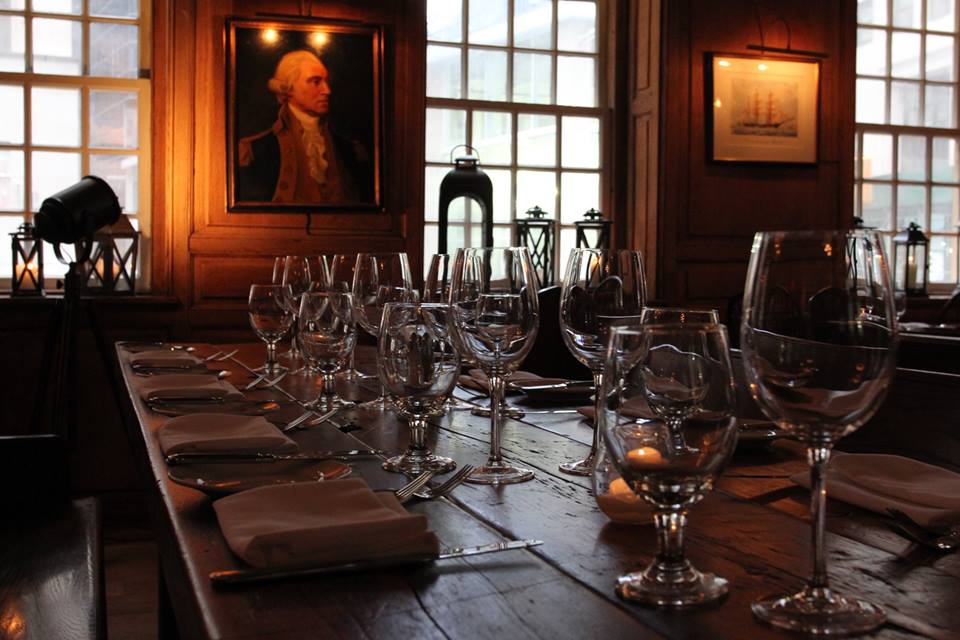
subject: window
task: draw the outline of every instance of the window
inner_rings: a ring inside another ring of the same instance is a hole
[[[429,0],[427,14],[427,110],[426,117],[425,242],[426,265],[437,248],[439,183],[451,167],[450,151],[457,145],[467,143],[477,149],[484,172],[491,178],[494,190],[494,244],[501,246],[513,244],[513,219],[537,205],[559,221],[556,264],[562,269],[570,250],[576,245],[574,223],[590,208],[603,209],[604,177],[604,108],[607,99],[601,77],[605,44],[602,35],[604,0]],[[448,240],[450,248],[481,245],[480,209],[471,200],[459,199],[450,206]]]
[[[960,219],[960,180],[958,112],[958,0],[858,0],[855,209],[866,225],[878,228],[888,239],[911,222],[919,224],[930,239],[929,283],[933,292],[946,289],[958,281],[958,238]]]
[[[134,226],[145,233],[141,240],[141,282],[148,282],[150,200],[149,196],[150,106],[149,56],[149,9],[146,0],[29,0],[0,0],[0,100],[3,116],[0,120],[0,278],[10,278],[12,257],[8,233],[33,216],[44,199],[91,173],[109,182]],[[49,285],[66,271],[53,254],[52,246],[44,244],[44,269]]]

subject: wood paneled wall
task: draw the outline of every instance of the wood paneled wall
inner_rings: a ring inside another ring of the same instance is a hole
[[[752,236],[757,230],[847,227],[852,219],[853,141],[856,31],[856,3],[852,0],[726,0],[672,0],[663,3],[658,233],[657,297],[673,303],[724,308],[729,298],[742,291]],[[707,160],[705,79],[706,52],[753,53],[745,48],[748,43],[760,43],[757,14],[764,27],[766,45],[785,47],[788,41],[780,17],[790,24],[793,48],[823,52],[829,56],[822,61],[820,82],[819,161],[815,166],[788,166],[718,163]]]
[[[425,0],[366,0],[310,2],[254,0],[167,0],[156,3],[154,26],[154,97],[155,111],[154,218],[155,292],[177,296],[185,306],[179,329],[183,336],[201,339],[246,326],[245,307],[249,283],[269,280],[274,255],[407,250],[417,273],[422,252],[425,53]],[[255,17],[262,13],[298,16],[302,8],[314,17],[382,25],[384,37],[384,90],[382,211],[314,211],[308,234],[306,214],[228,212],[226,204],[226,149],[225,22],[228,17]]]

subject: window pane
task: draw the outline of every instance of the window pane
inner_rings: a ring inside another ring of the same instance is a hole
[[[478,152],[482,164],[510,164],[512,159],[512,133],[511,114],[506,112],[476,111],[473,115],[472,145]]]
[[[462,223],[466,220],[468,207],[473,203],[465,197],[460,197],[452,200],[448,208],[448,223]]]
[[[137,78],[139,68],[138,27],[133,25],[90,22],[90,76]]]
[[[562,143],[561,162],[563,167],[590,168],[599,168],[600,126],[600,118],[563,116],[562,121]]]
[[[426,161],[431,162],[440,162],[451,163],[450,153],[454,146],[466,143],[466,112],[462,110],[427,108],[426,113]]]
[[[557,103],[562,105],[592,107],[596,106],[596,81],[595,58],[586,57],[557,56],[557,75],[558,79],[557,96]]]
[[[552,100],[552,57],[548,54],[537,54],[516,52],[514,56],[513,97],[514,102],[550,104]]]
[[[934,232],[940,231],[957,232],[957,226],[960,222],[960,190],[956,187],[933,187],[931,191],[931,221],[930,230]]]
[[[91,90],[89,94],[90,134],[90,146],[97,147],[135,149],[138,145],[138,97],[136,92],[107,91]]]
[[[930,239],[929,274],[929,283],[935,283],[956,282],[956,277],[954,273],[956,265],[954,250],[956,243],[955,237],[936,236]]]
[[[475,44],[500,45],[507,45],[507,25],[508,19],[507,0],[469,0],[468,42]]]
[[[895,77],[914,78],[920,78],[920,35],[915,33],[896,32],[892,33],[891,49],[891,75]]]
[[[424,227],[424,261],[423,263],[424,277],[426,277],[430,264],[432,256],[438,251],[438,225],[434,224],[426,224]]]
[[[946,36],[928,35],[926,40],[927,44],[926,55],[926,78],[930,80],[955,81],[955,67],[957,63],[956,59],[955,40],[952,36]]]
[[[507,53],[503,51],[495,51],[476,49],[469,49],[468,54],[468,66],[469,70],[468,83],[468,95],[471,99],[503,101],[507,99]]]
[[[926,191],[924,187],[914,186],[899,186],[897,189],[897,229],[904,229],[913,221],[925,229],[927,228],[926,221]]]
[[[25,206],[25,174],[24,151],[0,149],[0,210],[9,211],[23,211]],[[0,247],[5,244],[9,247],[9,241],[5,242],[0,241]],[[0,235],[0,240],[4,237]]]
[[[877,80],[856,79],[856,122],[881,124],[885,123],[886,88],[884,80]]]
[[[556,148],[557,126],[556,117],[551,115],[519,114],[517,122],[517,161],[518,165],[547,166],[551,167],[556,165]]]
[[[18,16],[0,15],[0,34],[8,34],[7,37],[0,38],[0,71],[25,72],[25,22],[23,17]]]
[[[892,231],[892,190],[889,185],[864,183],[862,187],[862,217],[866,226],[875,227],[882,231]]]
[[[926,167],[926,138],[921,136],[904,136],[899,137],[898,177],[902,180],[914,180],[921,181],[926,179],[927,172]]]
[[[25,0],[0,0],[0,9],[6,9],[21,10],[25,8]]]
[[[926,126],[933,127],[952,128],[956,126],[954,101],[956,88],[947,86],[926,85],[925,115],[924,119]]]
[[[887,25],[887,0],[858,0],[857,21],[862,24]]]
[[[31,152],[31,168],[32,172],[31,187],[31,210],[36,212],[44,199],[78,182],[81,176],[80,153],[50,152]]]
[[[923,0],[893,0],[892,7],[893,25],[898,27],[917,28],[921,28],[921,13]]]
[[[955,0],[928,0],[927,7],[927,29],[943,31],[955,31],[956,28],[954,10],[955,12]]]
[[[113,188],[124,211],[130,213],[139,211],[139,180],[138,157],[134,155],[113,155],[91,154],[89,160],[90,173],[101,177]]]
[[[447,166],[442,167],[428,166],[425,170],[424,214],[425,221],[437,221],[439,214],[439,191],[440,183],[445,175],[450,171],[451,167]]]
[[[564,172],[561,177],[561,214],[560,219],[563,224],[570,224],[583,218],[584,213],[591,208],[600,208],[600,179],[598,173],[572,173]]]
[[[462,71],[461,66],[461,51],[459,47],[428,45],[427,50],[427,96],[433,97],[458,99],[462,97],[461,90]]]
[[[860,28],[857,33],[857,61],[856,70],[857,74],[876,75],[886,75],[886,32],[882,30]]]
[[[33,40],[33,68],[36,73],[63,75],[82,75],[82,36],[81,21],[34,18],[32,30]]]
[[[493,231],[494,241],[494,246],[502,247],[505,246],[512,246],[514,245],[512,228],[508,226],[495,226]]]
[[[910,125],[915,126],[921,124],[920,101],[920,83],[891,82],[891,91],[890,123],[896,125]]]
[[[12,277],[12,246],[9,234],[15,232],[23,220],[22,216],[0,216],[0,236],[3,240],[0,244],[0,277],[5,278],[4,282],[0,283],[0,288],[8,289],[12,286],[9,279]]]
[[[89,0],[89,13],[93,16],[104,17],[127,18],[136,19],[139,15],[139,0]]]
[[[571,250],[576,247],[576,234],[574,228],[561,228],[559,239],[559,260],[558,258],[559,274],[565,273]]]
[[[556,181],[555,174],[551,171],[537,171],[519,170],[517,174],[516,215],[522,215],[529,209],[535,206],[539,206],[548,213],[549,217],[553,217],[556,200]]]
[[[893,139],[891,135],[885,134],[879,134],[865,133],[863,137],[863,147],[862,178],[892,179],[892,159]]]
[[[494,214],[493,218],[495,223],[507,223],[511,222],[513,218],[511,190],[512,173],[508,170],[502,169],[487,169],[485,172],[491,180],[493,187],[493,202]]]
[[[960,163],[958,163],[958,145],[957,140],[949,138],[934,138],[932,142],[932,178],[934,181],[960,183]]]
[[[0,102],[3,106],[3,116],[0,120],[0,143],[15,144],[22,144],[24,140],[24,122],[23,87],[14,85],[0,85]]]
[[[514,46],[521,47],[545,49],[551,48],[552,40],[552,24],[553,6],[551,0],[514,0]]]
[[[558,26],[557,47],[561,50],[590,53],[596,51],[596,4],[592,2],[586,2],[561,0],[558,4]]]
[[[461,3],[448,0],[428,0],[427,9],[427,39],[452,42],[462,42],[462,26]]]
[[[31,93],[31,142],[36,145],[79,147],[81,142],[80,125],[80,89],[34,87]]]
[[[32,0],[31,5],[32,10],[36,12],[49,13],[56,13],[78,15],[82,13],[83,0]]]

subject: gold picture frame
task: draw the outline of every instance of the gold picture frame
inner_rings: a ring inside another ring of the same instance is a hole
[[[819,88],[820,60],[713,53],[709,55],[709,67],[707,96],[709,100],[709,156],[712,161],[806,164],[816,164],[818,160]]]

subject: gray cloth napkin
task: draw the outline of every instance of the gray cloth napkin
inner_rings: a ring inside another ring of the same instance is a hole
[[[159,350],[150,350],[131,355],[129,360],[132,368],[189,368],[194,367],[200,364],[201,360],[189,353],[183,351]]]
[[[229,383],[209,375],[183,374],[171,374],[150,377],[136,380],[140,397],[147,402],[155,400],[186,398],[196,400],[201,400],[212,398],[227,400],[242,399],[244,395]]]
[[[278,428],[260,416],[247,416],[217,413],[198,413],[171,418],[158,429],[157,436],[162,452],[166,455],[181,453],[235,453],[252,452],[285,453],[295,452],[298,448],[295,442],[282,433]]]

